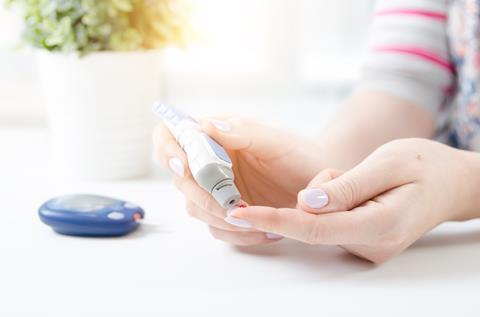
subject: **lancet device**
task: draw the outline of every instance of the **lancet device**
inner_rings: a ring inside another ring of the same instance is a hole
[[[227,209],[234,206],[240,202],[241,196],[234,182],[234,175],[232,169],[232,161],[222,146],[201,130],[201,128],[197,121],[191,117],[176,109],[157,102],[152,108],[153,112],[160,117],[187,155],[188,163],[193,177],[200,187],[209,192],[222,207]]]

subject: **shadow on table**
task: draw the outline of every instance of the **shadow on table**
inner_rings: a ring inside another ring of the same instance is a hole
[[[424,237],[415,243],[411,248],[414,249],[445,248],[448,247],[461,245],[465,246],[470,245],[477,245],[479,253],[480,255],[480,229],[479,231],[475,231],[456,233],[441,233],[433,234]]]
[[[337,247],[331,246],[315,246],[303,244],[292,240],[284,240],[274,244],[251,247],[234,247],[244,254],[253,255],[257,257],[262,257],[268,260],[273,260],[276,266],[285,265],[296,267],[297,277],[300,280],[302,275],[310,279],[314,276],[318,276],[322,280],[329,277],[340,277],[367,271],[372,270],[374,265],[368,262],[355,257],[347,253],[343,250]]]
[[[378,271],[373,278],[394,280],[398,279],[409,283],[415,281],[439,280],[444,281],[461,277],[463,279],[472,276],[477,276],[480,272],[480,229],[477,227],[476,229],[462,232],[433,232],[419,240],[401,255],[382,266],[378,266]]]
[[[145,223],[140,226],[137,230],[130,234],[124,237],[126,239],[132,239],[143,238],[147,236],[159,234],[169,234],[173,233],[173,230],[168,228],[168,227],[161,225],[153,224],[149,223]]]
[[[445,231],[433,232],[420,239],[406,251],[388,262],[378,266],[357,258],[336,247],[320,246],[311,246],[287,240],[274,245],[267,245],[250,248],[237,247],[242,253],[267,258],[274,258],[278,265],[295,265],[302,269],[299,274],[304,273],[311,277],[313,271],[322,277],[340,278],[345,277],[370,284],[381,283],[388,281],[411,283],[411,282],[453,279],[463,278],[480,273],[480,231],[478,227],[468,231],[460,231],[449,232]]]

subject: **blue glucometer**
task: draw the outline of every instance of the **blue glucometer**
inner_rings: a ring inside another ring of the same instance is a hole
[[[44,203],[39,209],[39,216],[42,221],[58,233],[66,235],[81,236],[100,237],[123,236],[137,229],[145,214],[144,210],[140,207],[132,203],[117,199],[102,196],[86,194],[71,195],[56,197]]]

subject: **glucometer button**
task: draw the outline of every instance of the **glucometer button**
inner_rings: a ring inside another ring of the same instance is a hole
[[[117,212],[114,212],[116,211],[110,213],[106,216],[109,218],[113,220],[121,220],[125,218],[125,215],[123,213]]]
[[[143,218],[143,216],[139,213],[135,213],[133,216],[134,220],[138,222],[140,222]]]

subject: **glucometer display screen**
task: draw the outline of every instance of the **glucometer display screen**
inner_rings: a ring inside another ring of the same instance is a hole
[[[51,202],[50,206],[54,208],[64,209],[68,209],[73,211],[88,212],[101,209],[109,205],[113,204],[118,203],[118,201],[110,198],[91,195],[73,195],[59,198]]]

